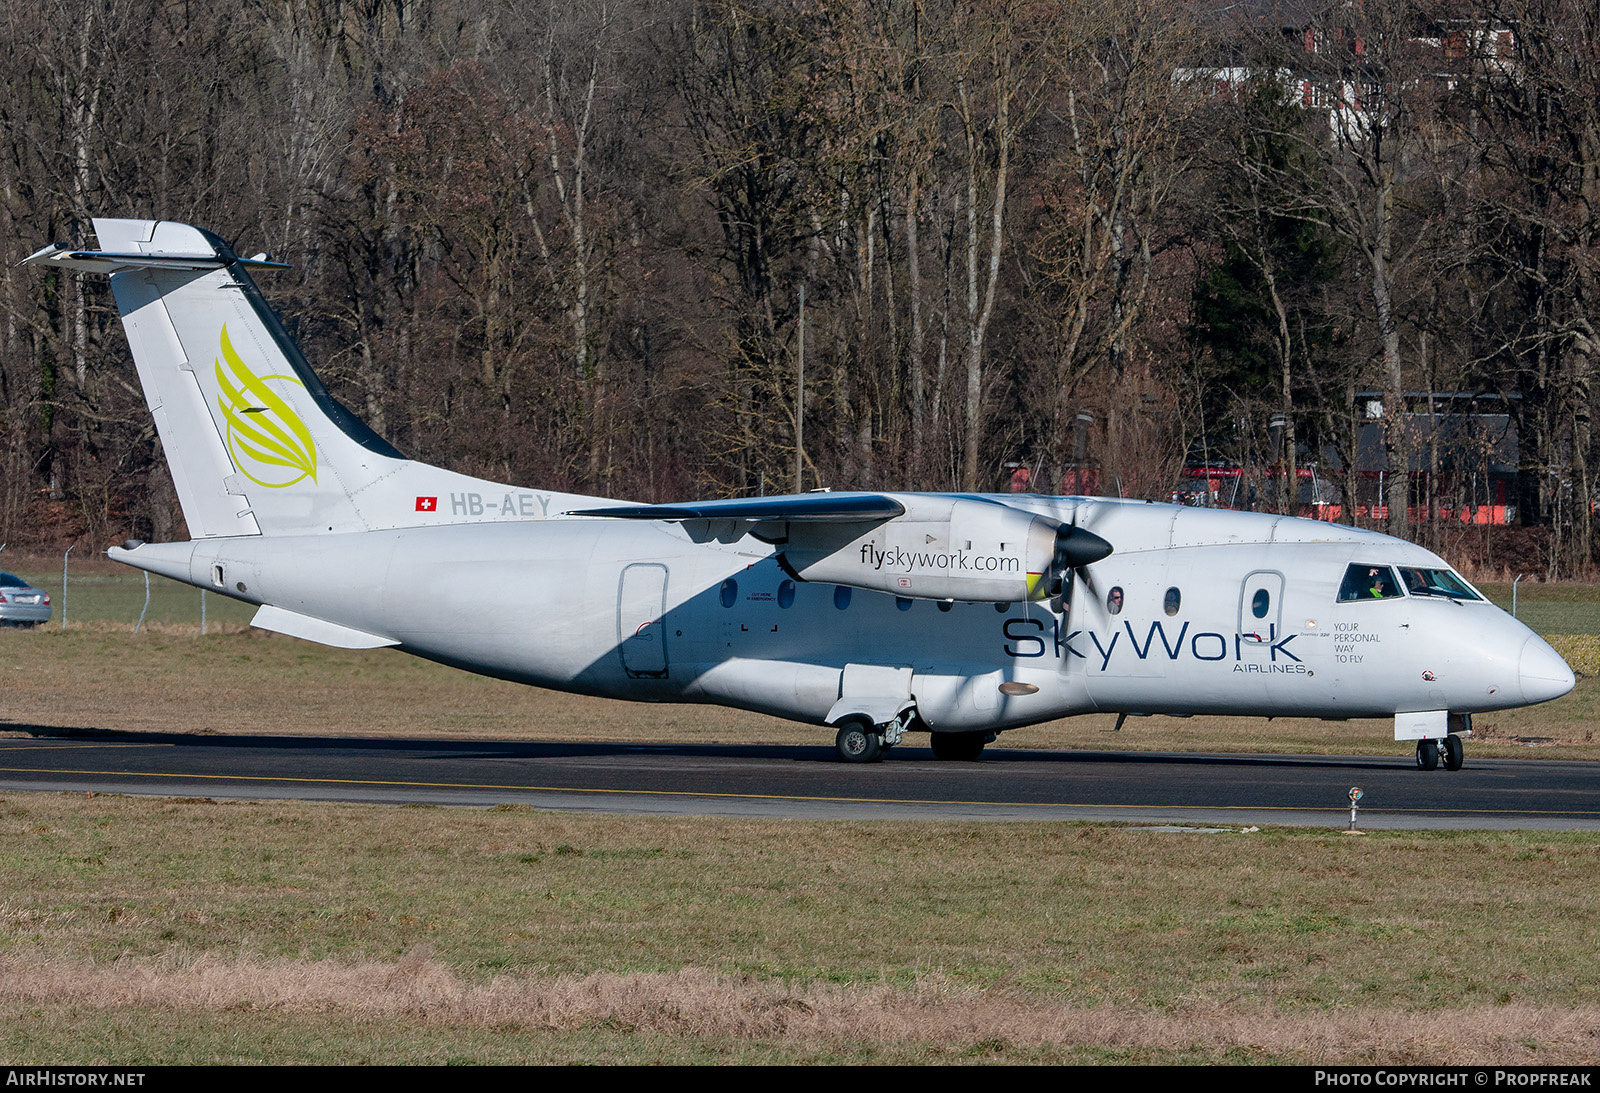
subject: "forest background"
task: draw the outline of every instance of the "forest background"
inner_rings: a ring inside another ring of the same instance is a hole
[[[29,550],[183,536],[182,518],[104,281],[16,266],[48,241],[92,242],[92,216],[178,219],[294,265],[258,280],[334,393],[409,456],[498,480],[647,501],[819,488],[1093,491],[1166,499],[1189,461],[1242,467],[1260,507],[1292,508],[1280,484],[1311,464],[1338,495],[1367,501],[1379,527],[1441,549],[1486,488],[1475,465],[1416,424],[1460,407],[1509,416],[1520,440],[1513,507],[1548,577],[1588,574],[1595,558],[1593,392],[1600,283],[1600,11],[1583,0],[1373,0],[1329,4],[1151,0],[803,0],[510,3],[499,0],[254,0],[223,7],[170,0],[39,0],[0,13],[0,540]],[[1384,479],[1358,480],[1356,446],[1378,403]]]

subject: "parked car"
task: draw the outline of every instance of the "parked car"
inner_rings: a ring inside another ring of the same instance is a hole
[[[0,572],[0,626],[14,626],[30,627],[42,622],[48,622],[51,616],[50,594],[31,586],[21,578],[9,573]]]

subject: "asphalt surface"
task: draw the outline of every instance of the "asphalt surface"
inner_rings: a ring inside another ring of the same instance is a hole
[[[0,738],[0,791],[90,791],[162,796],[487,806],[512,803],[561,810],[814,819],[1094,820],[1153,824],[1349,826],[1349,789],[1363,790],[1359,823],[1362,829],[1487,828],[1600,829],[1600,762],[1474,759],[1469,743],[1466,767],[1457,773],[1415,771],[1410,756],[1244,755],[1040,751],[990,747],[979,762],[940,762],[913,738],[876,765],[840,762],[831,747],[591,744],[81,732],[7,725],[35,736]]]

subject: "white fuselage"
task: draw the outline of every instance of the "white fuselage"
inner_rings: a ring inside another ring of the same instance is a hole
[[[1068,599],[999,604],[908,599],[848,586],[792,580],[764,540],[691,524],[579,518],[467,523],[343,534],[223,538],[115,552],[134,564],[251,601],[394,639],[404,651],[482,673],[545,687],[635,700],[711,702],[822,724],[839,700],[847,671],[907,670],[919,718],[934,731],[996,731],[1083,712],[1381,717],[1422,709],[1469,713],[1539,702],[1570,689],[1571,674],[1540,638],[1490,603],[1416,596],[1338,603],[1339,582],[1351,563],[1444,566],[1424,549],[1386,536],[1297,519],[1114,501],[1012,497],[1006,502],[1058,518],[1084,519],[1119,547],[1072,584]],[[1113,588],[1123,591],[1118,614],[1106,606]]]

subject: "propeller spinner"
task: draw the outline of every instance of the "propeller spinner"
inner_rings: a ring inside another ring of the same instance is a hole
[[[1051,595],[1059,596],[1064,594],[1068,574],[1076,572],[1080,580],[1089,583],[1084,567],[1103,559],[1113,552],[1113,546],[1101,537],[1074,524],[1061,527],[1056,535],[1051,570],[1053,577],[1050,590]]]

